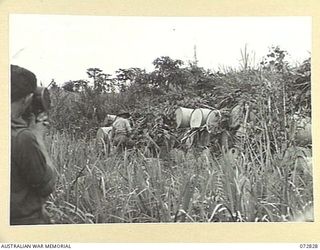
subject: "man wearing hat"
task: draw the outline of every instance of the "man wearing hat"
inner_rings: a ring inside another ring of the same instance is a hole
[[[10,225],[17,225],[40,224],[46,224],[50,222],[49,217],[45,214],[44,205],[49,195],[53,192],[56,178],[56,171],[47,152],[44,142],[44,134],[46,130],[47,117],[43,115],[36,117],[32,114],[28,123],[22,117],[26,110],[30,107],[37,84],[36,76],[28,70],[15,65],[11,65],[11,183],[10,206]]]
[[[121,152],[130,144],[129,140],[129,136],[132,130],[130,123],[128,119],[130,118],[130,113],[124,110],[120,110],[120,112],[118,113],[116,118],[112,125],[112,133],[111,137],[113,142],[113,144],[115,147],[115,152]]]

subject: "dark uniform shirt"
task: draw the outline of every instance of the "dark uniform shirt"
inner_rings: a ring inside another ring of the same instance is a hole
[[[11,120],[11,186],[10,209],[10,224],[41,224],[48,223],[48,220],[43,213],[42,208],[48,197],[54,188],[55,182],[55,173],[53,167],[48,165],[35,136],[27,126],[23,119],[19,119]]]

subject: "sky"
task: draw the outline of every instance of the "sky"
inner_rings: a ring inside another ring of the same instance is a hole
[[[214,71],[226,67],[236,68],[240,66],[241,52],[246,46],[255,64],[259,63],[268,52],[271,46],[279,46],[289,53],[288,59],[290,63],[298,63],[311,56],[312,36],[311,17],[141,17],[53,15],[10,14],[9,25],[9,51],[10,63],[24,67],[35,73],[39,82],[46,86],[54,79],[60,85],[70,80],[88,79],[86,69],[96,67],[102,69],[104,73],[113,74],[120,68],[138,67],[150,71],[154,69],[152,62],[160,56],[168,56],[174,59],[179,59],[187,63],[194,60],[195,45],[198,65]]]

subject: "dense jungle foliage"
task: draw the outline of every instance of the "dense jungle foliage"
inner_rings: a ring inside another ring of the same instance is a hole
[[[312,143],[297,140],[297,123],[295,119],[311,121],[311,57],[296,65],[291,65],[286,61],[287,51],[274,46],[259,65],[251,65],[248,53],[244,49],[239,69],[227,68],[217,71],[202,68],[195,62],[185,62],[165,56],[153,60],[154,70],[150,72],[139,68],[120,69],[111,75],[98,68],[87,69],[88,79],[72,80],[60,86],[53,80],[50,86],[52,105],[50,112],[51,127],[48,136],[48,145],[59,174],[57,188],[47,205],[47,209],[56,223],[188,222],[249,221],[289,221],[305,215],[305,211],[312,211],[313,204],[312,153]],[[96,134],[107,114],[117,114],[122,108],[131,112],[133,129],[131,137],[136,145],[121,154],[109,154],[96,139]],[[206,133],[204,126],[196,129],[176,128],[175,111],[178,107],[218,109],[222,116],[214,133]],[[238,138],[230,126],[231,112],[238,106],[242,126],[245,115],[245,106],[249,107],[250,113],[244,136]]]

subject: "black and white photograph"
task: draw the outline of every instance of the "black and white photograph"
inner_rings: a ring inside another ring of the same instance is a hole
[[[100,224],[129,223],[209,223],[314,222],[314,204],[312,154],[311,59],[312,51],[312,18],[308,16],[282,16],[188,17],[9,14],[10,107],[11,128],[10,173],[10,225]]]

